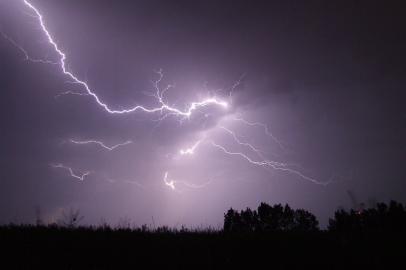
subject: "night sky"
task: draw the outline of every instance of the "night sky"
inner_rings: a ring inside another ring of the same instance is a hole
[[[140,105],[149,108],[160,107],[154,86],[162,69],[161,91],[169,85],[175,86],[164,93],[164,103],[185,112],[192,103],[212,98],[226,102],[227,108],[213,104],[197,108],[189,118],[163,111],[150,113],[141,110],[120,114],[109,113],[79,85],[61,71],[60,56],[50,44],[34,12],[21,0],[0,0],[0,132],[1,140],[0,163],[0,223],[34,222],[39,209],[44,222],[56,222],[67,209],[80,209],[86,224],[97,224],[102,220],[114,225],[125,219],[137,225],[151,225],[221,227],[224,213],[231,207],[237,209],[256,208],[260,202],[289,204],[293,207],[307,209],[316,214],[323,227],[338,207],[354,207],[348,191],[360,202],[387,201],[391,198],[406,203],[406,56],[406,19],[401,1],[233,1],[178,0],[174,1],[38,0],[29,1],[41,12],[46,27],[66,57],[66,68],[87,85],[110,109],[121,110]],[[255,165],[236,153],[244,154],[252,161],[278,162],[279,170],[266,165]],[[95,143],[73,143],[97,140],[109,147],[131,141],[110,151]],[[199,141],[192,155],[181,155],[179,150],[191,147]],[[82,180],[72,177],[68,167],[76,177],[89,172]],[[25,60],[25,51],[34,61]],[[233,154],[226,154],[217,144]],[[36,59],[55,63],[39,63]]]

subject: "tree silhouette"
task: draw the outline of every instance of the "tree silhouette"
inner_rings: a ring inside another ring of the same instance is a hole
[[[279,204],[272,206],[265,203],[261,203],[255,212],[248,208],[239,212],[231,208],[224,216],[224,231],[229,232],[260,232],[283,231],[314,231],[318,230],[318,222],[315,216],[309,212],[302,209],[294,210],[288,205],[283,206]]]
[[[305,232],[316,231],[318,230],[318,224],[319,224],[317,219],[314,215],[307,211],[302,209],[299,209],[295,211],[294,216],[295,221],[294,222],[295,226],[293,229],[297,231],[301,231]]]
[[[77,227],[79,223],[83,220],[84,216],[81,215],[79,209],[74,210],[76,209],[71,208],[67,214],[64,210],[62,213],[62,219],[60,219],[58,223],[62,226],[69,227],[67,228],[72,228]]]
[[[392,200],[388,205],[384,203],[377,203],[375,208],[371,208],[358,211],[352,209],[348,212],[342,209],[335,212],[334,218],[329,220],[328,230],[336,232],[352,232],[371,231],[406,232],[406,212],[405,208],[402,204]]]
[[[258,222],[258,215],[256,211],[253,211],[249,208],[248,207],[245,211],[241,211],[240,217],[241,223],[241,230],[246,231],[257,231],[259,223]]]
[[[238,212],[231,208],[230,208],[224,216],[224,230],[227,231],[232,231],[236,230],[236,226],[237,216],[239,216]]]

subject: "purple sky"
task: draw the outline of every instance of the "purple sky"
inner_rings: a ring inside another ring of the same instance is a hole
[[[405,59],[404,17],[399,5],[370,1],[342,4],[323,1],[221,1],[156,1],[34,0],[30,1],[42,14],[46,27],[66,57],[67,68],[88,85],[97,96],[112,109],[121,110],[139,105],[152,108],[161,106],[152,95],[161,68],[164,75],[159,85],[161,90],[170,84],[175,86],[164,94],[164,103],[183,112],[192,104],[212,97],[228,103],[227,108],[214,104],[196,109],[188,120],[173,114],[159,121],[168,111],[149,113],[140,110],[123,114],[109,114],[91,96],[59,95],[64,92],[87,93],[83,86],[71,83],[58,65],[27,62],[22,47],[31,58],[58,62],[61,58],[48,41],[33,11],[21,1],[2,0],[0,4],[0,91],[1,150],[0,199],[0,222],[34,222],[36,208],[40,208],[43,219],[48,222],[58,220],[63,209],[78,208],[85,217],[84,223],[97,223],[102,219],[114,225],[122,218],[131,219],[134,224],[153,224],[175,226],[221,226],[224,212],[230,208],[256,208],[260,202],[289,204],[295,208],[305,208],[316,214],[323,226],[338,206],[352,207],[347,191],[351,190],[359,201],[395,199],[405,203],[406,158]],[[252,164],[239,154],[229,155],[215,144],[232,153],[242,153],[254,161],[279,162],[285,171]],[[132,142],[109,151],[95,143],[82,142],[96,139],[109,147],[128,141]],[[237,117],[266,125],[275,138],[266,133],[264,127],[237,121]],[[200,140],[192,155],[181,155],[178,151],[192,146]],[[83,181],[71,176],[69,167],[76,176],[90,171]],[[167,172],[167,181],[174,180],[174,184],[165,184],[164,177]],[[249,146],[262,150],[258,156]],[[242,145],[228,131],[234,132]]]

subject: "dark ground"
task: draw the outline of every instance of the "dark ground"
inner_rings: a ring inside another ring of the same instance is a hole
[[[107,227],[95,228],[63,228],[55,226],[11,226],[0,227],[1,262],[2,269],[149,269],[153,268],[166,269],[327,269],[403,269],[406,251],[406,235],[390,233],[370,233],[348,234],[323,231],[310,233],[288,232],[258,233],[226,233],[219,231],[172,231],[161,229],[151,232],[147,230],[111,229]]]

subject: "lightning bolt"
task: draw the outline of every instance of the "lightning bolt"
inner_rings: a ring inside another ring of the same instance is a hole
[[[296,170],[286,167],[288,165],[283,163],[272,161],[266,160],[262,160],[258,161],[254,160],[245,154],[240,152],[233,152],[228,150],[223,146],[218,144],[213,141],[210,141],[211,145],[219,149],[225,153],[225,154],[233,156],[238,156],[244,159],[250,163],[250,164],[267,168],[273,168],[271,169],[287,172],[298,176],[303,179],[307,180],[315,184],[324,186],[328,185],[331,181],[330,180],[326,182],[321,182],[314,178],[307,176],[300,172]]]
[[[178,184],[184,185],[185,187],[193,189],[198,189],[206,187],[207,185],[211,183],[211,180],[202,184],[194,184],[183,181],[169,179],[168,175],[168,171],[166,171],[163,179],[164,184],[173,190],[179,191],[176,187],[175,185]]]
[[[3,34],[3,36],[21,51],[25,56],[27,60],[50,64],[57,64],[60,68],[63,74],[68,77],[70,83],[77,84],[83,87],[84,92],[80,93],[69,91],[61,93],[56,97],[70,94],[88,96],[92,97],[98,106],[108,113],[113,114],[126,114],[138,111],[149,113],[161,113],[162,115],[158,121],[163,120],[170,116],[174,116],[182,119],[188,119],[201,108],[209,106],[216,106],[225,109],[229,108],[229,103],[222,99],[211,95],[207,98],[202,100],[189,103],[184,110],[170,105],[165,100],[165,93],[174,86],[169,85],[162,90],[160,86],[163,78],[163,74],[161,70],[157,71],[159,77],[154,83],[155,92],[151,95],[156,101],[158,105],[154,107],[147,107],[138,105],[125,109],[118,110],[111,107],[98,96],[85,81],[78,78],[73,71],[68,70],[66,63],[67,57],[56,42],[47,28],[42,15],[38,9],[27,0],[22,1],[33,13],[33,15],[38,21],[41,29],[47,40],[59,57],[56,63],[45,60],[38,60],[30,58],[26,50],[9,37]],[[228,155],[239,156],[254,165],[273,169],[291,173],[316,184],[323,185],[328,184],[307,176],[296,170],[289,168],[287,164],[268,160],[263,156],[262,152],[251,144],[243,141],[232,131],[224,127],[219,127],[232,136],[236,144],[247,147],[257,155],[260,160],[255,160],[243,153],[230,151],[221,145],[211,141],[211,145],[219,149]],[[270,131],[267,125],[257,122],[250,122],[240,117],[236,117],[232,120],[241,122],[248,126],[262,128],[265,134],[271,138],[283,149],[283,145]],[[108,146],[101,142],[93,140],[85,141],[75,141],[71,140],[72,143],[79,144],[96,144],[110,151],[122,145]],[[165,172],[163,182],[174,191],[176,182],[191,187],[194,186],[185,182],[168,179],[168,172]],[[61,164],[56,164],[54,168],[63,168],[69,171],[72,177],[82,180],[91,172],[86,172],[81,175],[74,174],[72,169]],[[202,141],[200,140],[189,148],[180,150],[180,155],[193,155],[195,151]],[[229,94],[230,102],[233,92],[240,84],[245,75],[245,73],[232,87]]]
[[[60,93],[55,96],[55,98],[57,98],[61,97],[65,95],[73,95],[82,96],[86,96],[90,95],[87,93],[83,93],[70,91],[67,91]]]
[[[175,181],[173,180],[168,180],[168,172],[165,172],[163,180],[166,186],[170,187],[173,190],[177,189],[175,187]]]
[[[124,146],[132,143],[132,141],[128,141],[111,146],[107,146],[107,145],[100,141],[94,140],[79,141],[71,139],[70,138],[70,142],[74,144],[82,145],[91,144],[95,144],[100,146],[105,149],[109,151],[111,151],[121,146]]]
[[[203,140],[198,140],[194,145],[193,143],[192,147],[184,149],[182,149],[179,151],[180,155],[193,155],[196,149],[200,144],[202,141]]]
[[[51,60],[36,59],[32,58],[29,54],[26,49],[25,49],[13,39],[2,31],[0,31],[0,33],[3,37],[3,38],[7,40],[15,47],[24,55],[24,60],[29,61],[35,63],[50,64],[57,65],[58,63],[50,61]]]
[[[131,113],[137,111],[143,111],[148,113],[163,112],[186,118],[190,118],[193,112],[199,108],[211,105],[216,105],[224,108],[228,108],[228,103],[215,97],[208,98],[198,102],[192,102],[186,110],[181,110],[171,106],[164,102],[163,95],[166,90],[160,91],[158,86],[156,96],[159,105],[161,106],[149,108],[139,105],[127,109],[119,110],[112,109],[105,103],[99,97],[89,86],[86,82],[81,80],[72,72],[67,69],[66,64],[66,55],[59,47],[45,25],[43,17],[39,10],[35,7],[27,0],[23,0],[24,4],[34,12],[40,24],[41,28],[49,43],[60,57],[59,61],[59,65],[64,75],[68,76],[72,81],[84,87],[86,91],[96,102],[100,106],[107,112],[111,114],[122,114]],[[162,76],[162,72],[161,77],[156,83],[157,85],[161,82]]]
[[[239,116],[236,116],[230,119],[241,122],[246,125],[255,127],[259,127],[263,129],[264,133],[274,141],[275,141],[282,150],[285,150],[284,146],[282,144],[272,133],[267,125],[263,123],[259,122],[251,122],[244,119]]]
[[[240,145],[243,146],[247,147],[253,151],[257,156],[263,159],[264,159],[264,157],[262,153],[262,151],[255,147],[251,144],[246,142],[242,142],[237,136],[234,132],[227,128],[223,126],[219,126],[219,128],[223,130],[232,136],[235,142]]]
[[[232,86],[229,93],[229,99],[232,100],[232,97],[235,90],[241,83],[241,81],[245,78],[246,74],[245,73],[240,76],[240,77]]]
[[[62,164],[52,164],[50,165],[54,168],[60,168],[68,171],[71,177],[72,177],[81,181],[84,181],[85,177],[92,173],[89,171],[87,171],[81,174],[75,174],[72,168],[64,165]]]

